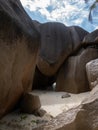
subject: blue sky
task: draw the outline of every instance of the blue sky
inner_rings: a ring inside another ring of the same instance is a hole
[[[26,11],[33,20],[36,20],[42,23],[50,21],[54,21],[63,23],[68,26],[75,25],[81,26],[81,27],[90,32],[98,28],[98,25],[96,21],[98,21],[98,9],[96,6],[96,11],[95,9],[92,13],[93,17],[93,21],[92,23],[88,21],[89,8],[91,4],[92,4],[94,0],[89,0],[88,4],[87,2],[86,4],[84,0],[43,0],[21,0],[22,3]]]

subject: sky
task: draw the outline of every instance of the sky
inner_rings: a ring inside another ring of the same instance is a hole
[[[63,23],[67,26],[76,25],[81,27],[90,32],[91,32],[98,28],[98,8],[96,5],[96,7],[92,12],[93,20],[92,22],[88,21],[89,9],[89,8],[94,1],[95,0],[89,0],[89,2],[87,3],[85,3],[85,0],[21,0],[21,2],[24,8],[30,17],[34,20],[36,20],[42,23],[47,22],[59,22]]]

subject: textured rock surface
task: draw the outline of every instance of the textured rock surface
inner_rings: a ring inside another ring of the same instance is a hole
[[[96,60],[93,60],[87,63],[86,66],[86,70],[89,83],[91,89],[96,86],[97,83],[98,85],[98,59],[94,59]]]
[[[49,76],[54,74],[62,63],[67,56],[70,52],[72,48],[72,45],[69,43],[72,43],[72,39],[70,37],[70,31],[64,24],[55,22],[47,22],[49,23],[45,23],[40,25],[41,41],[41,47],[38,61],[37,65],[40,71],[44,74]]]
[[[16,104],[21,96],[28,91],[32,90],[31,89],[33,77],[34,69],[35,71],[36,57],[38,52],[39,42],[39,34],[36,30],[34,24],[33,26],[32,21],[28,16],[21,5],[20,1],[18,0],[0,0],[0,117],[1,117],[12,109]]]
[[[29,93],[25,94],[25,95],[21,103],[21,111],[26,113],[30,113],[28,114],[32,113],[31,114],[36,112],[40,109],[41,105],[40,99],[38,95],[30,93]]]
[[[98,43],[98,29],[94,31],[85,36],[83,42],[85,44],[94,43]]]
[[[84,36],[88,34],[88,32],[77,26],[73,26],[67,27],[61,23],[53,22],[50,22],[42,24],[38,27],[40,27],[41,37],[41,46],[39,55],[38,59],[36,72],[34,78],[34,83],[33,87],[36,88],[42,88],[42,89],[48,86],[52,85],[52,84],[56,79],[56,75],[58,70],[63,63],[66,58],[72,53],[78,49],[81,45],[81,41],[83,40]],[[40,85],[38,82],[39,79]],[[40,25],[38,24],[37,24],[35,25]]]
[[[61,92],[45,91],[32,91],[32,94],[38,95],[40,97],[41,105],[41,110],[34,114],[37,114],[37,116],[35,116],[32,114],[22,113],[18,110],[19,111],[15,111],[7,115],[0,120],[0,130],[32,130],[36,128],[36,129],[40,126],[51,120],[63,112],[68,111],[69,109],[74,107],[80,105],[83,100],[89,95],[89,92],[78,94],[70,94],[69,93],[70,97],[66,97],[64,96],[69,94],[65,92]],[[64,98],[61,97],[63,96]]]
[[[61,114],[61,115],[58,116],[54,119],[40,127],[33,130],[98,130],[98,86],[96,86],[92,92],[90,94],[87,99],[84,100],[81,105],[66,112]]]
[[[47,122],[53,118],[49,115],[47,114],[46,114],[42,117],[31,115],[33,114],[21,113],[19,111],[15,111],[15,112],[9,114],[2,118],[2,120],[0,120],[0,130],[32,130],[41,125]]]
[[[87,77],[86,72],[86,67],[85,67],[87,62],[89,62],[89,61],[98,57],[98,50],[93,48],[86,48],[81,50],[74,56],[69,57],[68,60],[65,61],[65,63],[61,69],[58,75],[56,83],[56,90],[59,91],[63,91],[75,93],[79,93],[82,92],[87,91],[89,90],[89,86]]]
[[[54,89],[52,87],[52,85],[55,81],[56,79],[55,75],[53,76],[48,76],[41,73],[37,67],[36,68],[34,76],[33,84],[32,87],[33,85],[32,89],[46,90],[48,90],[48,88],[50,89]]]
[[[68,56],[70,54],[80,46],[82,39],[83,41],[84,36],[88,34],[88,32],[77,26],[67,27],[61,23],[53,22],[49,22],[40,25],[41,41],[41,47],[38,61],[37,66],[40,71],[44,74],[48,76],[54,75],[57,71],[60,66]]]

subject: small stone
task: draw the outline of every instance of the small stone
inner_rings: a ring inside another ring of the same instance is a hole
[[[68,93],[64,93],[62,96],[62,98],[67,98],[72,96]]]
[[[34,115],[42,117],[46,114],[46,111],[42,109],[38,109],[40,110],[35,111]]]

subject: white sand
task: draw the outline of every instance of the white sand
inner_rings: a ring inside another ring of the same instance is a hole
[[[47,113],[42,117],[35,116],[32,114],[21,113],[17,111],[15,112],[13,112],[4,117],[1,121],[0,119],[0,130],[32,130],[45,122],[46,122],[52,119],[52,117],[55,117],[64,111],[68,111],[67,110],[80,104],[83,100],[85,98],[89,95],[89,92],[85,93],[77,94],[71,94],[71,97],[66,98],[62,98],[62,94],[63,95],[67,94],[64,92],[56,92],[46,91],[48,92],[44,91],[35,91],[32,93],[35,93],[39,95],[41,102],[42,107]]]
[[[66,94],[66,92],[61,92],[45,91],[34,91],[34,94],[35,92],[38,96],[39,95],[41,102],[42,108],[54,117],[58,115],[64,111],[68,111],[67,110],[80,104],[89,94],[89,92],[78,94],[71,94],[69,93],[71,96],[72,97],[62,98],[62,95]]]

